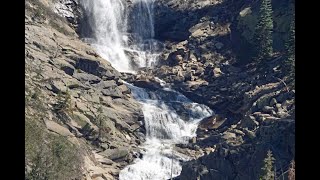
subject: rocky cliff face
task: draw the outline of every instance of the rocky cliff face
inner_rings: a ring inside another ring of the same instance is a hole
[[[48,136],[65,140],[65,144],[60,145],[70,144],[80,150],[75,151],[79,154],[78,161],[73,162],[70,166],[80,165],[75,171],[83,179],[114,179],[122,168],[133,160],[139,153],[137,146],[143,139],[143,115],[139,105],[132,97],[130,90],[121,79],[121,74],[112,67],[106,60],[99,57],[89,45],[81,41],[75,30],[77,28],[80,9],[76,1],[59,1],[32,0],[26,1],[25,30],[25,71],[26,123],[26,137],[31,137],[34,131],[40,131]],[[32,149],[26,149],[26,173],[34,178],[41,178],[40,173],[34,173],[37,169],[35,156],[31,153],[37,152],[31,147],[36,147],[35,143],[48,144],[49,148],[51,143],[46,137],[36,142],[33,138],[26,142],[26,146]],[[60,179],[66,178],[53,173],[49,179]],[[39,170],[46,170],[50,166],[39,163]]]
[[[155,23],[156,37],[164,41],[179,42],[186,40],[198,41],[198,43],[193,45],[205,47],[206,41],[209,41],[212,43],[207,45],[213,48],[216,43],[220,42],[217,46],[218,52],[220,52],[226,49],[231,50],[236,54],[238,59],[238,63],[246,63],[252,52],[253,36],[259,10],[259,1],[253,0],[240,1],[228,0],[208,0],[188,1],[178,0],[160,1],[162,0],[156,2],[156,16]],[[272,1],[273,9],[274,28],[273,39],[274,43],[273,46],[276,51],[283,51],[285,47],[285,42],[288,36],[290,22],[291,22],[294,6],[294,0],[279,0],[277,1]],[[218,48],[222,46],[219,44],[223,42],[224,48]],[[209,48],[208,50],[213,50]]]
[[[138,103],[134,100],[127,86],[123,84],[122,79],[141,87],[155,90],[161,87],[158,77],[166,81],[169,86],[185,95],[193,101],[205,104],[214,110],[217,114],[202,121],[197,132],[198,136],[186,145],[178,145],[176,149],[193,156],[194,160],[184,163],[181,175],[175,179],[257,179],[267,151],[272,150],[276,159],[277,176],[284,175],[290,162],[295,156],[295,114],[295,93],[293,80],[281,71],[283,58],[279,56],[268,62],[264,68],[259,68],[247,58],[250,54],[251,33],[257,10],[256,1],[212,0],[185,1],[181,0],[159,0],[155,2],[155,37],[166,44],[156,69],[143,68],[136,74],[120,74],[108,62],[97,55],[89,45],[80,40],[79,34],[84,37],[90,35],[90,28],[85,27],[86,18],[78,1],[61,0],[57,1],[41,0],[28,0],[26,4],[25,28],[26,58],[26,124],[53,136],[62,138],[79,149],[79,167],[72,167],[80,169],[84,179],[116,179],[120,170],[140,154],[137,146],[144,140],[143,115]],[[283,6],[289,1],[282,0],[274,4],[276,20],[275,39],[284,38],[275,44],[281,51],[288,27],[286,23],[290,16],[291,8]],[[32,172],[34,154],[27,154],[27,173]],[[49,143],[44,139],[40,139],[41,143]],[[28,144],[33,147],[32,141]],[[36,131],[31,127],[31,132]]]
[[[261,172],[262,163],[268,149],[272,150],[275,156],[277,176],[286,177],[285,173],[290,162],[295,157],[295,128],[294,81],[282,69],[283,56],[276,56],[261,69],[240,54],[239,50],[250,55],[250,51],[238,46],[245,45],[250,48],[251,39],[248,35],[251,29],[246,26],[254,27],[255,23],[247,20],[253,17],[257,10],[257,1],[238,2],[230,0],[218,1],[205,0],[201,1],[156,1],[156,37],[165,42],[166,47],[160,59],[157,68],[150,69],[146,68],[140,70],[136,76],[127,75],[125,80],[146,88],[158,88],[160,83],[154,76],[164,80],[173,88],[182,93],[195,102],[206,104],[218,113],[214,116],[202,121],[198,130],[196,139],[190,145],[182,145],[178,147],[191,150],[203,156],[193,161],[184,163],[182,173],[177,179],[257,179]],[[292,9],[289,1],[282,1],[273,4],[275,19],[275,36],[281,36],[282,40],[274,42],[276,51],[283,48],[283,43],[286,37],[284,33],[288,31],[288,25],[284,22],[291,18]]]

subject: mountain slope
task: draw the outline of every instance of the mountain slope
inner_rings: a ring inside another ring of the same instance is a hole
[[[139,104],[133,99],[130,91],[127,86],[123,84],[120,73],[113,68],[106,60],[99,57],[89,45],[81,41],[75,31],[75,27],[60,14],[55,13],[57,7],[62,8],[64,4],[56,4],[52,1],[45,1],[32,0],[26,1],[25,32],[25,60],[26,136],[26,175],[31,179],[37,179],[46,177],[50,179],[70,179],[74,176],[86,179],[114,179],[122,168],[130,162],[139,151],[137,146],[143,139],[144,128],[142,126],[143,115]],[[43,159],[58,159],[52,164],[38,160],[39,156]],[[61,152],[65,155],[61,157],[54,149],[62,147]],[[43,150],[38,152],[40,143]],[[40,132],[38,137],[34,132]],[[53,173],[44,173],[51,170]],[[67,4],[67,1],[62,1]]]

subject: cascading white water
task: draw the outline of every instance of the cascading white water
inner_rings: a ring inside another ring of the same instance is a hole
[[[154,0],[132,0],[133,3],[131,8],[130,17],[129,21],[130,21],[131,32],[137,34],[137,37],[141,38],[141,40],[151,39],[154,38],[154,29],[153,14],[153,10]]]
[[[92,45],[102,57],[111,62],[114,68],[121,72],[134,72],[134,69],[142,67],[148,67],[155,64],[162,45],[161,43],[153,39],[154,35],[153,16],[153,11],[152,11],[154,0],[132,0],[132,7],[129,12],[127,5],[127,1],[123,0],[81,0],[83,6],[89,17],[89,24],[93,32],[93,40],[90,41]]]
[[[92,44],[96,50],[99,55],[111,62],[116,69],[120,71],[130,71],[130,66],[128,57],[126,56],[124,48],[128,38],[126,35],[127,29],[127,23],[126,6],[122,0],[81,0],[82,4],[90,18],[89,23],[93,31],[93,40]]]
[[[146,141],[140,148],[144,150],[142,159],[135,159],[134,163],[128,166],[120,172],[119,176],[120,180],[160,180],[178,176],[181,171],[180,161],[188,160],[187,156],[179,153],[174,150],[174,145],[180,143],[186,143],[192,137],[196,136],[196,131],[199,121],[213,113],[207,106],[194,103],[181,94],[168,88],[163,88],[162,92],[166,91],[166,95],[151,96],[147,90],[128,84],[134,96],[141,104],[145,119],[146,137]],[[81,0],[83,6],[88,14],[90,26],[93,31],[93,38],[92,45],[102,57],[111,62],[112,66],[121,72],[134,72],[135,68],[153,66],[156,62],[158,57],[161,52],[162,44],[154,39],[153,10],[153,6],[154,0],[133,0],[128,10],[127,0]],[[172,103],[182,107],[189,107],[184,109],[188,115],[187,119],[181,117],[177,111],[172,107]],[[161,81],[162,86],[166,82]]]
[[[120,172],[119,176],[120,180],[165,180],[179,175],[181,171],[181,167],[179,160],[183,161],[188,160],[188,157],[174,150],[174,145],[180,143],[187,143],[189,139],[195,136],[198,123],[204,118],[210,116],[213,112],[206,106],[194,103],[180,93],[167,89],[168,93],[165,94],[166,98],[161,95],[152,98],[145,89],[139,88],[129,84],[127,84],[130,88],[134,96],[142,105],[142,109],[145,117],[146,142],[140,147],[145,150],[142,159],[136,159],[133,164],[128,166]],[[190,105],[188,109],[189,113],[188,120],[183,120],[173,108],[170,108],[170,103],[181,103],[181,105]],[[169,93],[171,97],[167,97]]]

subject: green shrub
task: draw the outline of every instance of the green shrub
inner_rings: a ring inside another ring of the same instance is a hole
[[[57,98],[57,104],[54,106],[55,110],[59,112],[59,111],[63,111],[67,113],[72,113],[73,111],[73,109],[71,101],[71,96],[68,90],[67,92],[63,93],[64,92],[59,92]]]

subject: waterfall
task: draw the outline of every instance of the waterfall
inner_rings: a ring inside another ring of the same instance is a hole
[[[163,46],[161,42],[154,40],[153,11],[153,0],[132,0],[131,8],[128,9],[127,1],[123,0],[81,0],[81,2],[89,19],[89,25],[93,31],[91,43],[99,55],[110,62],[114,68],[121,72],[134,72],[135,69],[142,67],[150,67],[156,64],[157,58],[160,53]]]
[[[142,159],[136,159],[133,164],[128,166],[120,172],[119,176],[120,180],[165,180],[170,179],[172,172],[172,177],[175,177],[179,175],[182,169],[179,161],[185,161],[190,159],[187,156],[182,154],[175,150],[174,145],[180,143],[187,143],[189,139],[195,136],[198,123],[204,118],[209,116],[213,113],[207,106],[195,103],[190,100],[181,94],[170,89],[164,90],[167,93],[156,92],[159,96],[152,96],[148,95],[153,92],[128,84],[127,84],[131,90],[136,100],[137,100],[141,103],[143,112],[145,116],[146,142],[140,147],[145,150]],[[170,107],[172,102],[181,106],[188,107],[185,111],[189,111],[187,119],[182,119],[174,108]]]
[[[120,71],[130,71],[129,59],[125,53],[124,49],[127,42],[128,37],[126,36],[127,28],[127,23],[126,6],[122,0],[81,0],[82,4],[89,18],[89,24],[93,32],[93,40],[92,45],[96,50],[99,55],[104,58],[111,62],[113,67]]]
[[[156,92],[149,91],[132,85],[127,83],[137,101],[141,104],[145,119],[146,140],[140,148],[143,150],[141,159],[135,159],[133,164],[129,165],[119,173],[120,180],[160,180],[178,176],[181,171],[180,161],[185,161],[190,158],[180,153],[174,149],[174,145],[180,143],[187,143],[189,139],[195,136],[198,123],[204,118],[210,116],[213,112],[206,106],[194,103],[183,95],[168,88],[163,88]],[[93,31],[91,44],[101,56],[110,62],[114,68],[121,72],[135,72],[136,69],[142,67],[151,67],[157,63],[157,58],[161,52],[163,47],[162,43],[154,39],[153,5],[155,0],[131,0],[131,4],[124,0],[80,0],[89,18],[89,24]],[[165,87],[165,82],[161,80],[161,84]],[[185,111],[183,117],[181,111]]]
[[[153,9],[154,0],[133,0],[133,3],[131,9],[130,19],[129,19],[131,27],[133,33],[137,34],[142,40],[154,38],[154,34]]]

